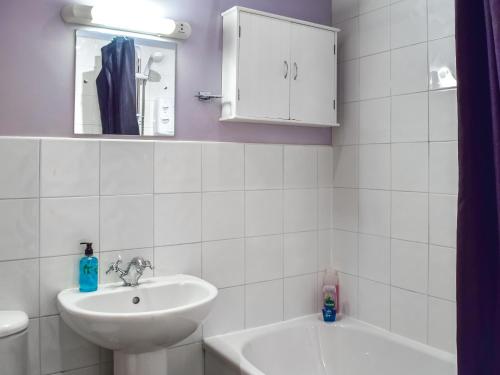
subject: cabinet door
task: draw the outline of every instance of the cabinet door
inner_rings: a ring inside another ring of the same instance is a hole
[[[240,12],[240,31],[238,82],[238,98],[237,111],[239,116],[282,119],[289,119],[289,82],[291,69],[290,62],[290,23],[280,20],[259,15]]]
[[[335,32],[327,30],[292,23],[291,52],[292,67],[291,72],[290,113],[291,119],[312,123],[332,125],[336,123],[336,102],[336,69]]]

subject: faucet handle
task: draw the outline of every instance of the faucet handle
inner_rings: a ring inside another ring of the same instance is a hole
[[[117,272],[119,270],[119,266],[122,262],[122,259],[120,255],[119,255],[116,261],[111,264],[106,272],[106,274],[110,274],[108,273],[112,271]]]
[[[144,268],[150,268],[152,271],[154,268],[150,260],[144,260]]]

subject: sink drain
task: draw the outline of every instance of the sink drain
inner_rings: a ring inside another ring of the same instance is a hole
[[[133,304],[138,304],[140,302],[140,298],[136,296],[136,297],[133,298],[132,301]]]

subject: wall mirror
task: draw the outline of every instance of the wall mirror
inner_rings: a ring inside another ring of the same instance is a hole
[[[176,43],[154,39],[145,39],[132,36],[116,35],[86,30],[76,30],[75,97],[74,134],[114,134],[152,136],[173,136],[175,132],[175,84],[176,62]]]

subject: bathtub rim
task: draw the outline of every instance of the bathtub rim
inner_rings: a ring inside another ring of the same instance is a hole
[[[203,339],[203,349],[218,357],[232,367],[241,371],[241,375],[265,375],[244,356],[243,352],[244,346],[253,339],[260,337],[268,333],[282,330],[288,327],[307,325],[324,326],[330,329],[337,327],[354,329],[384,337],[394,342],[424,353],[446,362],[456,364],[456,354],[451,353],[429,345],[406,337],[360,320],[347,316],[342,317],[334,323],[327,323],[322,320],[321,314],[312,314],[287,320],[256,327],[249,328],[213,336],[209,337]]]

